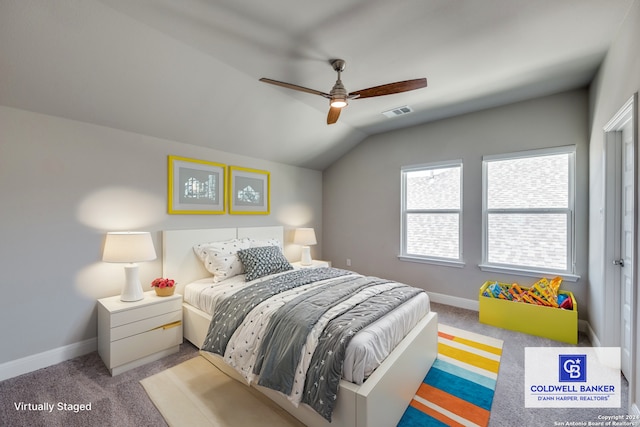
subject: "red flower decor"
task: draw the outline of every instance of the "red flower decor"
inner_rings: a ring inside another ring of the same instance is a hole
[[[152,281],[151,286],[154,287],[163,288],[168,287],[172,287],[176,284],[174,280],[166,278],[156,278],[156,279]]]

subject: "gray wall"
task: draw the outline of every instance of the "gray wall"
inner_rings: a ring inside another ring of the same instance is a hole
[[[316,228],[318,236],[322,236],[322,177],[319,171],[304,169],[123,131],[0,106],[0,253],[1,289],[0,364],[96,337],[96,298],[119,294],[124,278],[123,265],[100,262],[105,231],[128,230],[151,231],[159,259],[140,264],[140,278],[147,291],[150,281],[161,275],[161,229],[272,225],[283,224],[289,237],[292,228],[305,225]],[[168,215],[166,204],[167,182],[167,158],[170,154],[271,171],[271,215]],[[293,245],[287,248],[287,255],[296,261],[299,257],[299,247]],[[313,247],[312,255],[319,256],[321,249],[320,245]],[[224,137],[212,135],[212,140]]]
[[[324,209],[323,254],[338,267],[345,267],[346,258],[353,260],[351,268],[359,272],[398,280],[438,294],[477,301],[478,289],[486,280],[514,281],[526,285],[535,282],[535,278],[483,272],[477,267],[481,260],[482,202],[481,170],[482,156],[555,146],[577,145],[577,185],[576,218],[577,273],[582,278],[576,283],[564,283],[562,288],[574,292],[579,303],[586,299],[587,268],[588,144],[588,93],[583,89],[493,109],[370,137],[325,171],[323,175]],[[400,170],[402,166],[454,159],[463,159],[463,250],[464,268],[458,268],[402,261],[397,258],[400,250]],[[584,317],[587,313],[581,309],[580,316]]]
[[[604,277],[605,263],[611,260],[610,254],[604,254],[604,224],[602,211],[607,207],[603,205],[604,189],[603,173],[604,135],[603,128],[606,124],[632,95],[640,90],[640,1],[636,1],[630,11],[622,27],[609,51],[591,88],[590,97],[592,119],[590,125],[590,200],[589,211],[590,215],[589,228],[590,241],[589,250],[589,292],[591,297],[589,303],[590,323],[597,335],[607,334],[603,329],[604,316],[619,316],[619,313],[606,312],[601,302],[608,289]],[[632,404],[638,402],[640,394],[639,368],[640,364],[640,352],[638,346],[640,339],[640,330],[636,322],[635,352],[636,356],[635,367],[636,376],[633,380],[636,388],[630,388],[630,396]],[[636,281],[634,287],[639,298],[637,278],[640,272],[640,265],[635,265]],[[638,149],[636,145],[636,168],[640,165]],[[636,197],[640,199],[640,181],[636,188]],[[638,132],[637,126],[640,117],[636,117],[636,136]],[[640,300],[635,303],[640,308]],[[639,246],[636,253],[640,253]]]

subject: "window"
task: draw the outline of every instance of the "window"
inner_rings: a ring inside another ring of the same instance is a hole
[[[484,156],[483,161],[483,260],[482,269],[492,271],[509,269],[513,272],[533,275],[543,273],[570,275],[574,273],[574,241],[573,237],[574,205],[574,169],[575,147],[560,147],[553,149],[538,150],[499,156]]]
[[[462,161],[403,167],[402,172],[402,242],[400,259],[451,264],[457,263],[461,264],[462,253],[461,234],[462,210]]]

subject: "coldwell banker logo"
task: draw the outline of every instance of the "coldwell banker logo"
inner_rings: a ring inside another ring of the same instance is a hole
[[[586,354],[580,355],[570,355],[562,354],[558,356],[559,360],[559,382],[587,382],[587,358]]]
[[[578,354],[569,354],[568,347],[527,347],[525,351],[525,407],[534,408],[550,407],[555,408],[620,408],[620,347],[580,347]]]

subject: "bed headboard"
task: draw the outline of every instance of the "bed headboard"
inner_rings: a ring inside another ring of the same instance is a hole
[[[268,227],[253,227],[231,228],[174,230],[166,230],[162,232],[163,248],[162,265],[163,277],[174,279],[178,284],[177,289],[180,294],[184,286],[196,280],[212,276],[205,268],[194,252],[193,246],[200,243],[229,240],[231,239],[249,237],[261,240],[272,239],[278,239],[283,246],[284,240],[284,226],[270,226]]]

